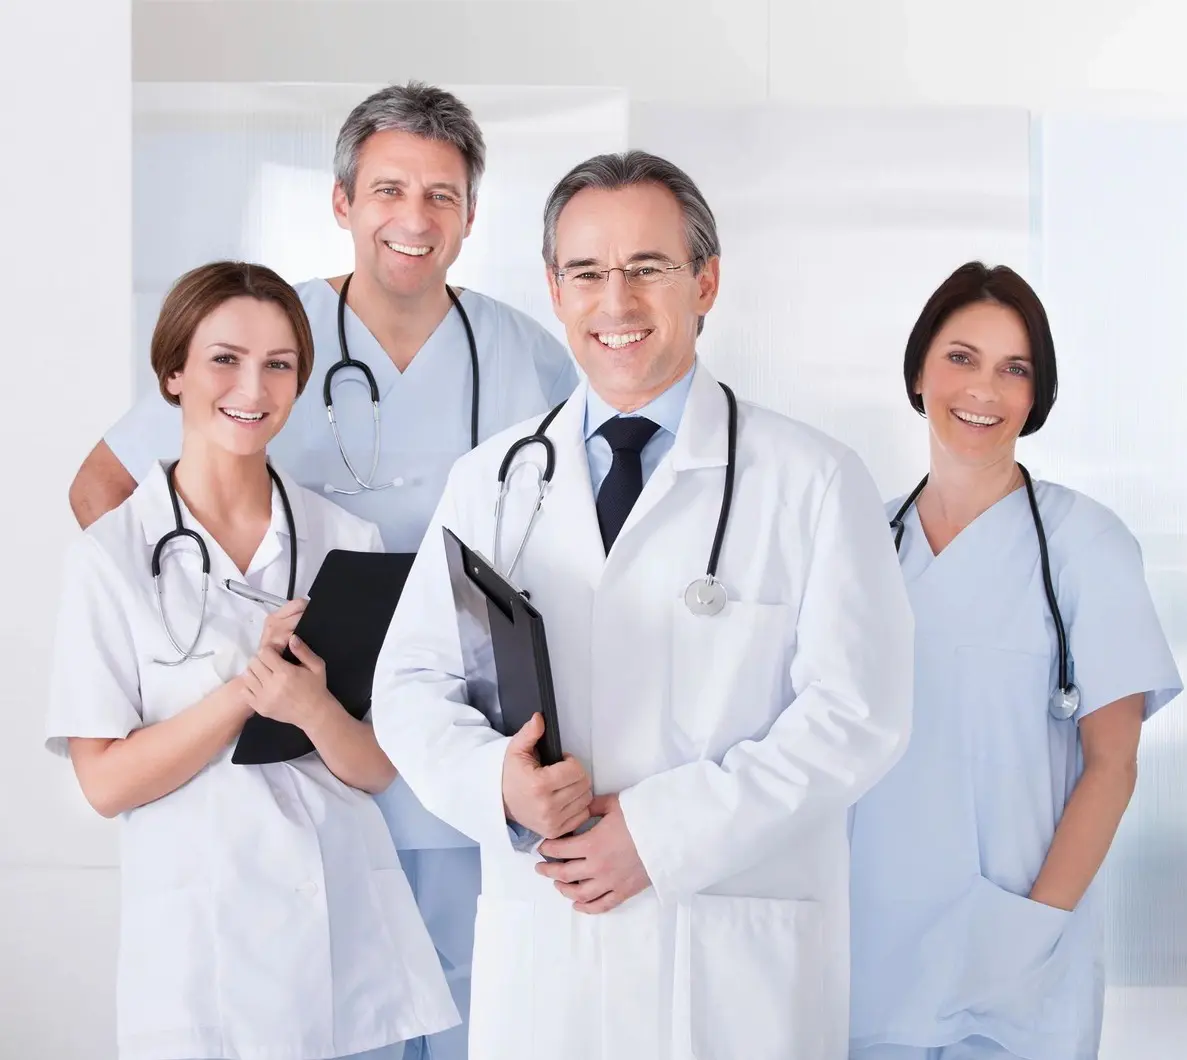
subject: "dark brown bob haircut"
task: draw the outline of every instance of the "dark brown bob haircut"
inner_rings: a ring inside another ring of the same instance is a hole
[[[297,292],[274,271],[258,264],[233,261],[218,261],[195,268],[178,279],[164,300],[151,340],[151,361],[163,397],[171,404],[178,405],[179,399],[168,392],[166,383],[175,374],[183,371],[194,334],[203,320],[227,301],[241,296],[278,305],[288,318],[295,336],[297,355],[297,394],[301,393],[312,371],[314,356],[313,339],[308,319]]]
[[[979,261],[964,264],[953,272],[929,299],[910,334],[904,355],[904,377],[908,398],[913,408],[923,416],[924,410],[922,399],[915,391],[927,352],[939,331],[954,313],[970,305],[981,303],[998,304],[1014,310],[1021,319],[1027,333],[1032,361],[1034,398],[1029,415],[1020,434],[1024,436],[1035,433],[1045,422],[1057,397],[1057,372],[1054,344],[1045,309],[1034,290],[1022,277],[1006,266],[988,267]]]

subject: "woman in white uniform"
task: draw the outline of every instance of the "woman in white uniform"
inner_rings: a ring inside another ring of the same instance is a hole
[[[1084,495],[1054,483],[1032,480],[1015,458],[1015,440],[1042,427],[1056,396],[1056,362],[1047,317],[1034,291],[1013,271],[970,263],[957,270],[931,297],[908,340],[904,374],[909,400],[930,427],[930,470],[920,489],[887,505],[916,619],[916,683],[912,740],[901,762],[855,808],[852,825],[852,1057],[861,1060],[962,1060],[1021,1057],[1031,1060],[1085,1060],[1097,1056],[1103,989],[1095,880],[1133,791],[1141,724],[1183,688],[1147,588],[1138,543],[1114,513]]]
[[[183,435],[179,462],[154,466],[127,501],[95,522],[69,550],[52,677],[47,746],[70,757],[85,798],[104,816],[121,818],[121,921],[117,999],[120,1060],[308,1060],[355,1055],[396,1060],[403,1040],[454,1026],[460,1020],[373,793],[387,789],[395,774],[366,721],[357,721],[328,693],[320,660],[292,636],[307,589],[329,549],[381,551],[378,529],[273,470],[265,446],[282,427],[311,370],[313,354],[309,325],[297,294],[274,273],[255,265],[216,262],[183,276],[165,301],[152,341],[152,360],[164,397],[181,408]],[[256,766],[232,763],[232,745],[252,712],[302,727],[317,751],[293,762]],[[294,601],[273,613],[222,588],[228,578]],[[158,542],[180,528],[159,551],[160,585],[153,585]],[[204,605],[203,551],[211,574]],[[281,658],[287,645],[299,663]]]

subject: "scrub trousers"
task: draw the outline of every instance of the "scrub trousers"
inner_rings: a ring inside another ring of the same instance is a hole
[[[1015,1056],[993,1041],[984,1037],[974,1036],[950,1045],[938,1047],[921,1047],[897,1045],[877,1045],[851,1051],[849,1060],[1018,1060]]]
[[[459,1025],[434,1035],[410,1039],[404,1043],[403,1060],[466,1060],[468,1045],[470,986],[474,930],[481,876],[479,847],[473,846],[440,849],[398,849],[398,855],[425,924],[436,949],[456,1007],[463,1021]]]

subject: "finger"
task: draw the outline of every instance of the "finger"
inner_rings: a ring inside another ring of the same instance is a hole
[[[625,900],[619,893],[613,890],[592,901],[588,902],[574,901],[573,909],[577,912],[587,914],[597,914],[606,912],[618,906]]]
[[[576,903],[592,904],[612,892],[604,881],[592,879],[573,884],[561,882],[557,882],[553,885],[564,897]]]
[[[578,883],[590,878],[591,872],[585,859],[575,859],[565,862],[538,862],[535,867],[537,873],[557,881],[568,883]]]
[[[570,785],[580,782],[590,783],[590,779],[582,764],[577,759],[570,759],[541,768],[541,779],[548,783],[553,790],[559,790]]]
[[[288,644],[294,656],[307,668],[314,671],[319,671],[323,664],[323,660],[315,653],[299,638],[295,634],[289,638]]]
[[[284,620],[293,617],[299,617],[307,607],[308,600],[304,598],[297,598],[287,602],[273,613],[271,617],[277,620]]]
[[[587,789],[572,792],[572,797],[560,801],[564,797],[564,793],[559,793],[556,799],[561,802],[557,814],[566,820],[571,819],[581,814],[589,816],[590,795]]]
[[[544,732],[544,724],[542,715],[537,712],[512,736],[509,750],[522,755],[532,753],[536,744]]]
[[[615,793],[609,795],[604,795],[594,796],[589,805],[589,812],[591,817],[602,817],[618,808],[618,797]]]
[[[266,682],[270,679],[272,673],[261,661],[257,656],[248,662],[247,672],[254,678],[261,690]]]
[[[259,662],[269,671],[274,672],[282,669],[286,664],[277,650],[270,645],[262,645],[259,650],[256,657]]]
[[[566,838],[548,839],[539,844],[537,850],[543,855],[567,860],[584,858],[588,852],[589,842],[586,838],[587,833],[580,836],[573,836]],[[572,831],[567,826],[564,831]]]

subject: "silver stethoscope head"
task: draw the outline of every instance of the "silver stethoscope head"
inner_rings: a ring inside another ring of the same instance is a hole
[[[1067,720],[1073,717],[1079,709],[1080,703],[1080,695],[1078,687],[1071,683],[1066,689],[1057,688],[1051,697],[1049,708],[1050,715],[1057,720]]]

